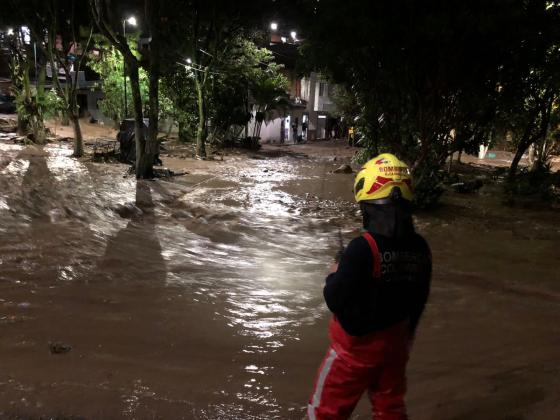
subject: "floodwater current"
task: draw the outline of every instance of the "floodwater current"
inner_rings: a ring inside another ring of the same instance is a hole
[[[70,158],[69,148],[54,144],[39,148],[1,143],[0,152],[0,418],[175,419],[302,419],[317,368],[326,349],[328,312],[322,298],[322,283],[339,245],[339,230],[346,242],[359,232],[359,218],[351,201],[351,175],[330,173],[337,164],[296,154],[261,154],[255,159],[235,155],[174,179],[136,182],[123,165],[98,164]],[[503,209],[490,192],[483,198],[450,197],[441,210],[418,217],[417,226],[432,244],[435,267],[431,299],[419,330],[409,368],[409,410],[413,419],[560,419],[560,276],[560,216],[550,212]],[[355,418],[369,418],[367,402],[360,402]]]

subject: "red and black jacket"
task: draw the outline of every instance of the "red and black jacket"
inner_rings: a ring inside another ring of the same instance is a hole
[[[425,240],[419,235],[413,232],[405,237],[391,238],[376,234],[366,233],[350,242],[341,257],[337,271],[327,277],[324,289],[324,297],[328,307],[346,332],[353,336],[361,336],[374,332],[380,331],[407,320],[413,333],[424,309],[429,294],[432,268],[430,250]]]

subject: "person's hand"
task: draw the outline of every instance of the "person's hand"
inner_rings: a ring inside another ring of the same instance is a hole
[[[332,273],[336,272],[338,269],[338,262],[336,262],[332,264],[329,272]]]

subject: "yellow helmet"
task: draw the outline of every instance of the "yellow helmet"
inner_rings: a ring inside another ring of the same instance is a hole
[[[354,188],[355,198],[357,202],[369,202],[383,204],[399,198],[402,198],[408,201],[412,201],[413,195],[410,171],[407,165],[392,154],[387,153],[383,153],[365,163],[355,177]]]

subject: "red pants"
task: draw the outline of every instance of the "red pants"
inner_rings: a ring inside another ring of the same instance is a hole
[[[377,420],[407,420],[404,398],[406,387],[405,371],[408,358],[408,323],[402,323],[366,337],[353,337],[344,332],[337,320],[333,318],[330,328],[331,345],[320,367],[313,392],[308,405],[308,416],[310,420],[336,420],[349,418],[353,410],[364,392],[367,391],[372,405],[373,418]]]

